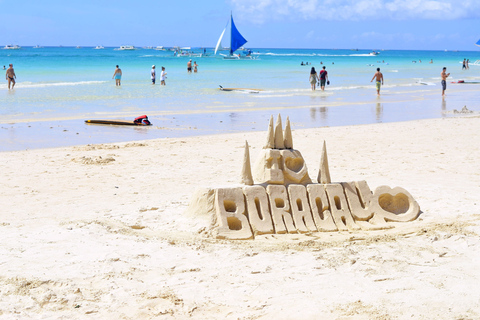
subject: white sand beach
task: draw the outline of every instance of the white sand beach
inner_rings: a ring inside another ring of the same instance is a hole
[[[0,235],[0,319],[476,319],[480,318],[480,141],[480,116],[476,115],[406,122],[293,130],[294,147],[302,152],[312,178],[317,176],[322,145],[326,140],[332,181],[366,180],[372,189],[381,185],[400,186],[408,190],[421,207],[421,216],[415,221],[397,224],[391,230],[271,235],[248,241],[214,240],[204,232],[208,222],[205,218],[185,213],[196,188],[210,186],[230,186],[239,183],[245,140],[249,142],[252,162],[263,146],[266,134],[255,132],[7,152],[0,153]]]

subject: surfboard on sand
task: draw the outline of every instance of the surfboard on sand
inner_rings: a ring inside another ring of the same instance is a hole
[[[114,125],[135,126],[147,126],[152,124],[137,123],[139,122],[120,120],[85,120],[85,123],[91,124],[95,124]]]
[[[219,89],[223,91],[239,91],[251,93],[260,93],[258,92],[263,91],[262,89],[244,88],[225,88],[221,86],[218,87],[220,87]]]

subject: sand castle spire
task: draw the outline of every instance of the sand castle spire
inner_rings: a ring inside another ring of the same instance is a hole
[[[241,178],[241,183],[245,184],[246,185],[253,185],[254,183],[252,175],[250,159],[248,142],[246,140],[245,147],[244,157]]]
[[[318,183],[324,184],[328,184],[331,183],[331,179],[329,170],[327,154],[326,146],[326,142],[324,141],[322,150],[322,154],[321,158],[320,167],[317,179]]]
[[[271,115],[271,116],[268,128],[267,139],[266,144],[264,147],[264,149],[273,149],[274,147],[274,136],[273,119],[273,115]]]
[[[285,130],[284,135],[284,147],[287,149],[293,149],[293,141],[292,134],[289,117],[287,117],[286,122]]]
[[[277,149],[285,149],[283,137],[283,132],[281,118],[280,114],[278,114],[277,121],[275,126],[274,141],[274,148]]]

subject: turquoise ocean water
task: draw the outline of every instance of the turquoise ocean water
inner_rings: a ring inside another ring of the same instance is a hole
[[[0,86],[0,151],[92,143],[97,143],[253,130],[266,130],[269,117],[280,112],[283,117],[289,116],[294,128],[346,125],[410,120],[448,116],[448,110],[461,109],[464,105],[473,110],[478,110],[480,84],[450,84],[451,81],[463,80],[473,82],[480,81],[480,66],[473,63],[480,58],[480,52],[380,50],[376,57],[366,50],[287,49],[253,49],[255,60],[226,60],[207,48],[207,57],[175,57],[172,52],[143,49],[132,51],[118,51],[108,48],[97,50],[91,48],[51,47],[39,48],[25,47],[19,50],[0,50],[0,67],[13,63],[17,77],[17,84],[14,90],[8,90],[5,81]],[[153,124],[151,128],[139,128],[86,125],[84,119],[131,119],[147,113]],[[310,68],[314,66],[318,72],[325,64],[331,83],[325,92],[312,92],[308,81]],[[386,78],[381,97],[376,97],[375,84],[370,82],[378,66]],[[446,99],[441,99],[440,72],[445,65],[450,73]],[[263,89],[258,93],[218,91],[219,85],[226,87]],[[122,86],[116,87],[112,76],[117,63],[123,71]],[[189,59],[198,62],[198,73],[187,73],[186,65]],[[166,66],[167,86],[159,86],[160,66]],[[150,72],[152,64],[157,66],[157,85],[151,85]],[[465,58],[470,59],[470,70],[463,70],[460,62]],[[313,65],[301,66],[302,61]]]

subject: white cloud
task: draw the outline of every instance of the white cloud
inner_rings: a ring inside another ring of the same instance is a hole
[[[277,21],[286,20],[319,20],[342,21],[349,20],[356,21],[374,19],[389,19],[402,20],[417,19],[450,20],[466,18],[480,18],[480,1],[476,0],[354,0],[230,0],[236,14],[255,23],[261,24],[273,20]]]

